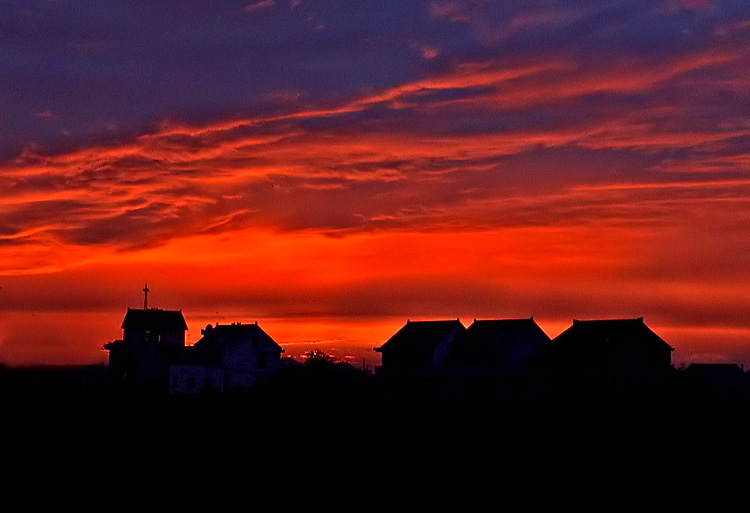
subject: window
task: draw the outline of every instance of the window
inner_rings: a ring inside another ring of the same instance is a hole
[[[260,354],[257,358],[257,366],[260,368],[265,367],[266,360],[265,356],[267,356],[264,354]]]

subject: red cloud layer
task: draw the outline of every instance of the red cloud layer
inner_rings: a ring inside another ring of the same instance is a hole
[[[275,114],[193,126],[173,122],[121,144],[88,147],[52,156],[30,150],[0,169],[0,275],[4,275],[4,311],[121,310],[137,284],[156,275],[174,307],[193,308],[201,318],[228,312],[273,319],[318,319],[434,315],[497,316],[536,315],[554,323],[572,317],[651,314],[665,326],[747,329],[747,299],[735,291],[750,281],[747,197],[750,187],[747,144],[750,130],[738,105],[749,105],[747,54],[719,43],[715,48],[661,60],[620,59],[594,64],[560,54],[530,62],[467,62],[433,77],[365,94],[337,105],[305,105]],[[21,360],[23,341],[6,332],[5,352]],[[435,17],[456,16],[456,10],[445,4],[434,8]],[[85,342],[90,349],[105,341]],[[69,317],[56,313],[59,324]]]

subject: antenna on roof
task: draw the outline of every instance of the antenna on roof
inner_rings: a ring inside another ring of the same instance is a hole
[[[150,289],[148,288],[147,281],[143,289],[144,295],[144,310],[148,309],[148,293]]]

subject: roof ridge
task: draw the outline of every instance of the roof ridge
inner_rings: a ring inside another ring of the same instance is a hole
[[[644,316],[634,318],[620,318],[598,319],[573,319],[573,324],[590,323],[599,323],[622,322],[630,322],[635,323],[639,322],[645,325]]]
[[[474,319],[474,322],[511,322],[525,322],[532,321],[535,319],[532,317],[525,317],[521,318],[516,318],[494,319]]]
[[[455,323],[456,322],[460,322],[460,319],[456,318],[452,318],[454,319],[447,319],[425,320],[415,320],[407,319],[407,324],[424,323],[433,323],[444,322],[446,323],[451,322]]]

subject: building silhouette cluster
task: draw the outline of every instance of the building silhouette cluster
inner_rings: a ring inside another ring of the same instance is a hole
[[[750,405],[750,373],[735,363],[695,363],[677,368],[672,363],[673,348],[647,325],[642,318],[598,320],[574,320],[568,328],[552,340],[532,318],[475,320],[466,326],[460,319],[416,321],[407,320],[393,335],[373,349],[381,356],[381,366],[360,368],[338,360],[318,347],[306,353],[300,361],[284,355],[284,349],[256,322],[211,323],[201,330],[201,338],[194,345],[186,345],[187,324],[181,311],[148,307],[146,287],[143,308],[128,308],[122,322],[122,338],[103,344],[110,357],[107,365],[10,367],[0,365],[0,397],[21,399],[29,395],[38,396],[123,394],[127,397],[205,397],[209,396],[283,398],[297,401],[362,402],[372,400],[462,401],[541,402],[567,403],[581,399],[600,401],[640,399],[676,404],[702,402]]]
[[[210,391],[222,392],[252,389],[266,380],[280,368],[283,349],[256,324],[239,323],[208,325],[201,330],[202,338],[192,346],[185,346],[185,334],[187,326],[181,311],[173,311],[154,308],[129,309],[122,324],[123,338],[105,344],[103,348],[109,351],[109,366],[114,379],[134,385],[142,385],[165,389],[172,393],[192,394]]]
[[[587,390],[605,390],[609,394],[629,393],[638,390],[658,390],[667,382],[674,370],[671,361],[673,348],[647,327],[642,318],[586,321],[574,320],[572,326],[554,339],[550,339],[532,318],[499,320],[476,320],[466,329],[458,319],[450,321],[409,321],[383,345],[374,349],[382,354],[382,366],[378,369],[387,395],[443,396],[463,398],[484,396],[512,400],[519,400],[549,397],[549,393],[576,393]]]
[[[703,394],[742,397],[750,395],[748,376],[738,364],[694,364],[686,369],[675,369],[672,363],[673,348],[645,324],[642,319],[574,320],[569,328],[552,340],[533,319],[474,320],[467,328],[460,320],[407,321],[397,332],[375,350],[381,355],[382,363],[367,379],[373,384],[368,389],[373,397],[403,399],[487,399],[507,401],[526,401],[598,396],[617,397],[660,397],[678,388]],[[271,386],[303,364],[284,356],[282,347],[255,322],[207,325],[201,332],[203,337],[192,346],[185,346],[186,323],[182,312],[149,308],[144,300],[144,309],[128,309],[122,324],[123,338],[108,343],[110,376],[114,381],[183,395],[256,391]],[[351,366],[313,353],[309,363],[317,365],[317,379],[321,379],[321,368],[335,376],[342,388],[352,388],[353,378],[360,385],[364,377]]]

